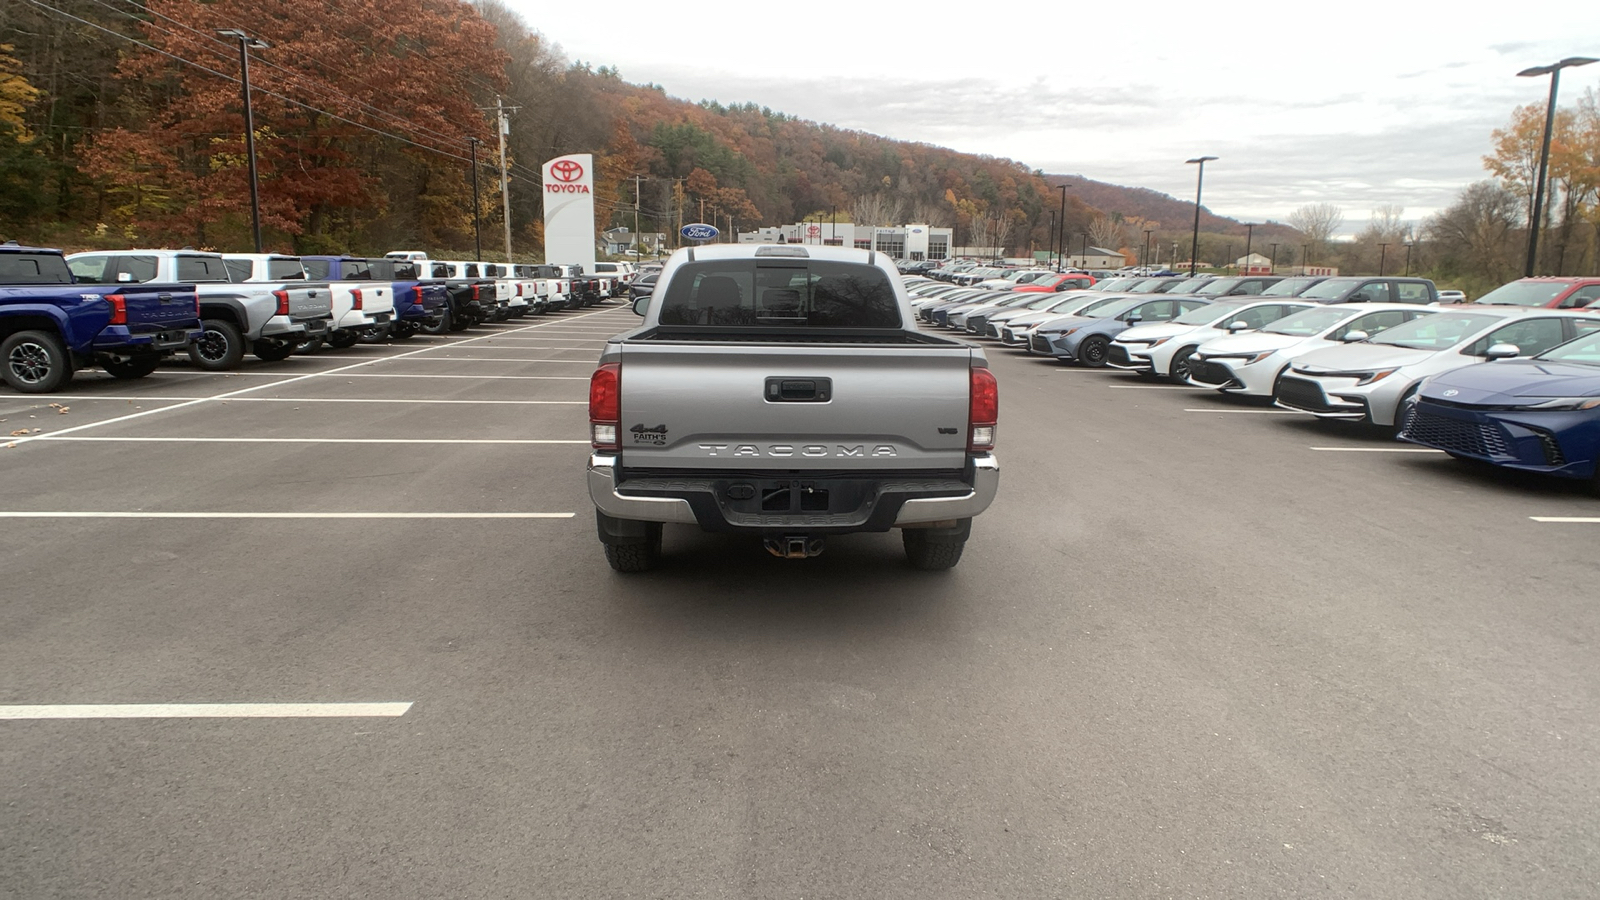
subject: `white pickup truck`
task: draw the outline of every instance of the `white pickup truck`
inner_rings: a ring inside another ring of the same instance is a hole
[[[79,282],[100,284],[193,283],[199,293],[203,335],[188,348],[191,361],[198,368],[217,371],[238,368],[248,347],[262,361],[275,362],[288,358],[299,342],[329,333],[332,301],[328,284],[308,280],[298,258],[269,255],[234,258],[247,261],[248,273],[219,254],[192,250],[137,250],[80,252],[65,259]]]
[[[999,468],[994,453],[999,389],[981,348],[917,330],[893,260],[871,251],[826,247],[717,245],[679,250],[668,260],[655,290],[633,304],[645,323],[608,341],[590,382],[591,453],[586,476],[607,561],[618,572],[643,572],[659,562],[663,523],[760,535],[770,553],[789,559],[816,556],[830,535],[900,529],[909,563],[920,569],[947,569],[958,563],[974,517],[989,506],[998,488]]]
[[[329,282],[333,303],[333,331],[325,338],[328,345],[341,349],[354,346],[363,334],[387,325],[393,320],[395,308],[391,282],[375,280],[370,264],[367,259],[344,256],[304,256],[302,262],[311,277]],[[313,340],[302,349],[313,350],[320,342]]]

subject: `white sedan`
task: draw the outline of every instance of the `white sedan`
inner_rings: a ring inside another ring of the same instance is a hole
[[[1189,374],[1189,356],[1203,343],[1226,333],[1231,334],[1258,329],[1282,318],[1316,306],[1308,301],[1280,300],[1247,302],[1225,301],[1197,308],[1171,321],[1138,325],[1125,331],[1112,342],[1107,361],[1111,367],[1185,381]]]
[[[1600,316],[1586,312],[1508,307],[1478,307],[1468,311],[1447,310],[1399,325],[1367,340],[1318,350],[1299,356],[1278,382],[1274,398],[1277,406],[1324,418],[1360,420],[1381,426],[1395,426],[1399,409],[1425,378],[1494,359],[1534,355],[1600,328]]]
[[[1360,303],[1319,306],[1285,317],[1257,331],[1216,338],[1201,344],[1189,358],[1189,384],[1226,393],[1267,398],[1274,396],[1277,379],[1299,355],[1340,344],[1355,332],[1360,340],[1423,315],[1436,313],[1439,308],[1405,304],[1376,304]]]

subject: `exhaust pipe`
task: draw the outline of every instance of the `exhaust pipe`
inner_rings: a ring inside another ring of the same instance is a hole
[[[803,559],[821,555],[825,548],[825,541],[823,537],[788,536],[780,538],[769,537],[764,539],[764,547],[773,556],[784,559]]]

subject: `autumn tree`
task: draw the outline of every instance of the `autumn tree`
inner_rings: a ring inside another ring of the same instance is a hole
[[[1519,197],[1498,182],[1490,180],[1475,183],[1462,191],[1455,203],[1424,223],[1422,235],[1429,245],[1430,252],[1436,256],[1440,274],[1462,276],[1479,292],[1494,287],[1513,276],[1516,268],[1516,255],[1513,238],[1521,222]]]
[[[27,109],[42,94],[22,74],[20,62],[12,55],[13,45],[0,43],[0,227],[10,234],[28,220],[39,213],[44,203],[41,181],[45,166],[37,147],[34,134],[28,129],[24,116]]]

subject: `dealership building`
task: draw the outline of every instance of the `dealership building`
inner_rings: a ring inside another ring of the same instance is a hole
[[[898,226],[858,226],[852,223],[814,222],[762,228],[738,233],[738,243],[764,244],[785,243],[852,247],[878,251],[894,258],[917,259],[944,259],[950,257],[953,229],[917,224]]]

